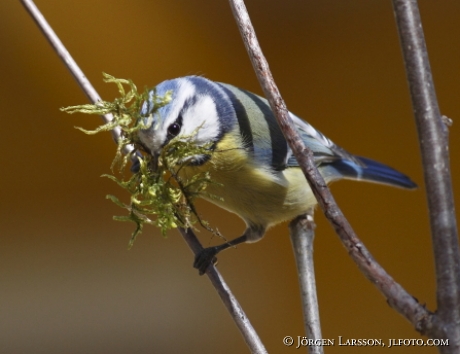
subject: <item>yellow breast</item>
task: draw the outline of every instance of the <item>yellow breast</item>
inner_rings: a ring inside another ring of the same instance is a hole
[[[211,179],[220,185],[211,184],[207,187],[205,192],[223,198],[219,200],[210,198],[203,194],[203,198],[223,208],[240,216],[247,224],[260,225],[266,227],[291,219],[303,213],[316,204],[316,201],[307,182],[300,168],[294,167],[277,172],[270,171],[257,164],[244,150],[236,147],[242,146],[238,136],[228,135],[219,142],[210,160],[201,166],[189,166],[182,171],[188,178],[200,172],[210,171]]]

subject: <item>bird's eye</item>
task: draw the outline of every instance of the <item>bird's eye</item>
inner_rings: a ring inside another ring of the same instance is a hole
[[[180,133],[181,127],[177,122],[172,124],[168,127],[168,137],[173,138],[177,136]]]

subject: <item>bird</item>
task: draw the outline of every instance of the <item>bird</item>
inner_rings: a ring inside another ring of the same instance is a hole
[[[205,248],[195,256],[194,265],[202,276],[209,265],[216,262],[216,256],[219,252],[242,243],[253,243],[261,240],[270,227],[303,214],[317,203],[312,191],[278,124],[267,100],[255,94],[228,84],[212,81],[201,76],[187,76],[164,81],[151,90],[141,109],[141,114],[147,115],[152,111],[154,96],[172,95],[170,101],[156,112],[149,127],[138,132],[138,137],[144,149],[156,159],[163,148],[171,139],[191,136],[197,146],[209,145],[209,154],[197,154],[180,170],[186,176],[193,176],[202,172],[209,172],[214,183],[209,185],[201,197],[238,216],[245,222],[246,228],[242,235],[220,245]],[[304,120],[288,112],[304,144],[312,151],[315,164],[327,184],[343,179],[374,182],[409,189],[415,188],[416,184],[407,176],[386,165],[373,160],[348,153]],[[210,198],[209,195],[215,195],[220,198]]]

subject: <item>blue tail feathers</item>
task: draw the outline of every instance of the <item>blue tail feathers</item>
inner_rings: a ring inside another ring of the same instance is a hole
[[[343,176],[342,177],[360,180],[366,180],[372,182],[387,184],[404,188],[411,189],[418,187],[409,177],[390,167],[373,160],[362,157],[355,156],[358,160],[362,162],[363,166],[359,166],[355,163],[351,161],[342,159],[332,162],[329,166],[333,168]]]

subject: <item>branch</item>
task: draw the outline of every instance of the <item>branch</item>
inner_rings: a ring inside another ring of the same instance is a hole
[[[263,354],[268,353],[243,310],[220,274],[212,264],[207,270],[206,273],[225,305],[231,316],[244,338],[252,353],[257,354]],[[81,88],[93,104],[101,100],[99,95],[64,46],[39,10],[35,5],[32,0],[20,0],[39,27],[40,29],[72,74]],[[203,248],[194,234],[191,230],[178,229],[195,255]],[[115,142],[119,141],[121,129],[115,129],[111,131]],[[112,115],[103,115],[103,119],[105,123],[109,122],[113,119]],[[134,150],[131,146],[131,150],[125,151],[125,153]]]
[[[418,6],[416,0],[393,0],[393,4],[406,70],[415,118],[417,126],[421,150],[429,212],[437,280],[437,307],[436,320],[441,322],[432,334],[439,338],[448,338],[453,342],[449,347],[452,353],[460,351],[460,256],[451,177],[448,147],[448,129],[440,114],[430,67]]]
[[[395,281],[375,260],[355,234],[351,226],[336,203],[325,182],[316,167],[311,150],[306,147],[295,129],[284,102],[274,81],[267,62],[261,50],[243,0],[230,0],[230,4],[257,77],[267,99],[274,113],[282,131],[310,186],[318,202],[326,217],[334,228],[340,239],[352,258],[364,274],[378,289],[386,297],[388,304],[405,317],[422,335],[430,327],[431,319],[431,313]]]
[[[315,225],[313,219],[313,208],[306,214],[298,217],[289,224],[291,241],[293,248],[297,267],[302,300],[305,329],[307,338],[313,340],[313,343],[318,343],[315,341],[322,339],[316,286],[313,257],[313,249],[314,231]],[[308,354],[324,354],[323,346],[319,345],[308,345]]]
[[[263,354],[267,352],[264,346],[243,310],[237,300],[233,295],[219,272],[213,264],[212,264],[207,268],[206,273],[234,321],[243,336],[245,341],[253,354]],[[195,256],[204,249],[193,232],[189,229],[187,230],[180,228],[179,231]]]
[[[101,101],[101,98],[78,65],[60,40],[56,34],[32,0],[21,0],[22,5],[23,5],[44,35],[55,51],[64,63],[67,68],[73,76],[89,100],[94,104]],[[121,132],[120,128],[116,128],[111,131],[113,140],[117,143]],[[113,119],[112,114],[101,115],[101,117],[105,123],[110,123]],[[129,145],[124,148],[124,153],[130,153],[134,148]]]

